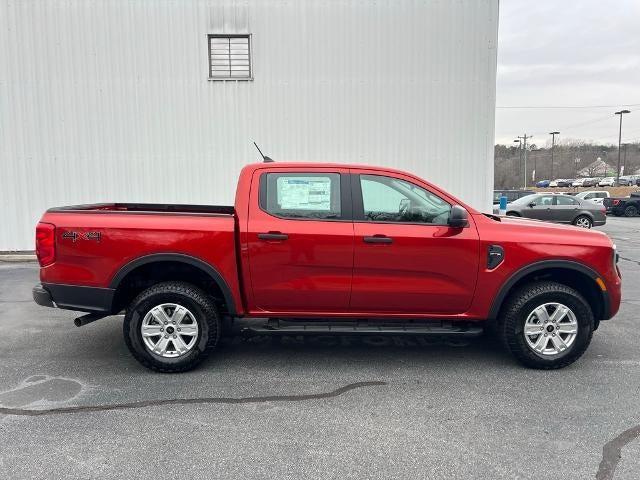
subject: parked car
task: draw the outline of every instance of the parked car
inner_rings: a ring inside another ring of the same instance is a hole
[[[89,313],[74,320],[78,327],[124,311],[123,336],[132,355],[147,368],[167,373],[190,370],[216,349],[221,334],[240,329],[248,334],[368,334],[479,335],[490,324],[507,349],[525,366],[544,369],[561,368],[574,362],[584,353],[600,321],[614,317],[620,306],[621,284],[613,242],[603,233],[520,219],[482,214],[443,190],[410,174],[385,168],[348,165],[291,163],[266,163],[247,166],[241,171],[234,206],[209,206],[153,204],[99,204],[52,208],[45,213],[35,231],[41,283],[32,289],[37,304]],[[63,345],[47,344],[52,351],[74,349],[71,335]],[[57,327],[43,323],[43,332]]]
[[[638,184],[638,180],[640,180],[640,175],[627,175],[625,176],[620,176],[619,181],[619,185],[622,186],[631,186],[636,185]]]
[[[575,197],[583,200],[590,201],[593,203],[602,204],[604,198],[610,197],[609,191],[595,191],[591,190],[589,191],[584,191],[576,194]]]
[[[572,182],[572,186],[575,187],[590,187],[597,186],[599,179],[595,178],[588,177],[584,178],[577,179]]]
[[[558,186],[558,181],[561,179],[558,179],[550,181],[549,186],[550,188],[554,188]]]
[[[557,187],[570,187],[574,181],[574,179],[558,179],[557,182]]]
[[[536,183],[536,187],[541,188],[548,188],[550,185],[550,180],[541,180]]]
[[[588,201],[579,199],[569,195],[561,195],[553,194],[549,195],[533,194],[519,199],[507,205],[506,215],[523,217],[569,224],[588,229],[594,226],[604,225],[606,221],[605,208]]]
[[[598,186],[603,187],[608,186],[612,186],[610,187],[616,186],[616,177],[605,177],[598,182]]]
[[[584,180],[582,187],[597,187],[600,180],[600,178],[595,177],[591,177]]]
[[[620,216],[633,217],[638,215],[640,211],[640,192],[634,192],[628,197],[612,197],[604,199],[603,204],[606,209],[607,214],[611,214],[615,216]]]
[[[493,199],[493,205],[499,204],[500,198],[503,195],[507,197],[507,201],[508,203],[513,201],[524,196],[529,195],[536,192],[530,190],[494,190]]]

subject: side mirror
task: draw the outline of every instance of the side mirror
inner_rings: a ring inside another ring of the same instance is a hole
[[[527,205],[531,208],[535,207],[536,204],[533,202],[532,202]]]
[[[449,218],[448,225],[453,228],[462,228],[468,226],[468,212],[462,207],[458,205],[454,205],[451,209]]]

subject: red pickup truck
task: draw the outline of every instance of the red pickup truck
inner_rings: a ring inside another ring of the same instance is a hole
[[[441,189],[413,175],[392,169],[350,165],[290,163],[264,163],[246,166],[240,174],[234,206],[142,204],[100,204],[52,208],[45,213],[36,229],[36,250],[40,265],[40,284],[33,288],[34,299],[40,305],[87,312],[75,320],[77,326],[124,311],[124,337],[131,352],[145,367],[164,372],[185,371],[195,366],[215,348],[221,334],[229,328],[264,334],[373,334],[478,335],[487,327],[524,366],[546,369],[561,368],[582,356],[600,322],[617,314],[621,298],[621,282],[615,247],[605,234],[569,226],[482,214]]]

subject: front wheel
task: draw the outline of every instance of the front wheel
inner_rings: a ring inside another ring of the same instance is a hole
[[[557,369],[570,365],[583,355],[590,343],[594,329],[595,322],[591,308],[584,298],[575,290],[565,285],[555,282],[548,281],[534,283],[524,286],[513,294],[502,312],[498,325],[498,333],[503,343],[519,362],[530,368],[543,369]]]
[[[593,223],[591,219],[588,216],[584,215],[580,215],[574,220],[573,224],[578,227],[583,228],[589,229],[592,228]]]
[[[131,353],[141,364],[150,369],[161,372],[183,372],[193,368],[208,356],[217,344],[220,334],[220,322],[213,299],[200,289],[186,282],[163,282],[149,288],[136,297],[127,309],[123,326],[125,341]]]

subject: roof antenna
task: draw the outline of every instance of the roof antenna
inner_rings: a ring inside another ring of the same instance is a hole
[[[266,163],[270,163],[275,161],[269,157],[264,155],[260,149],[255,141],[253,142],[258,151],[263,158],[263,162]]]

